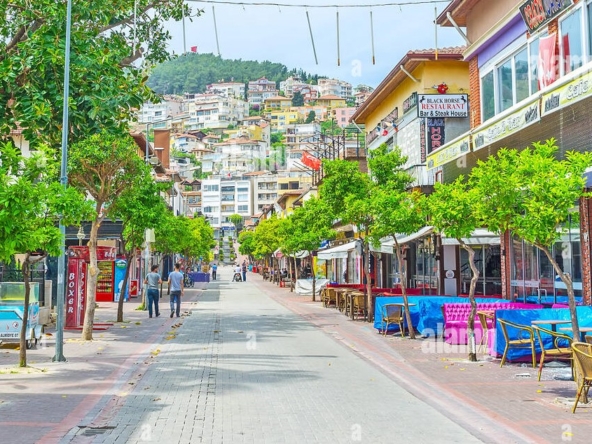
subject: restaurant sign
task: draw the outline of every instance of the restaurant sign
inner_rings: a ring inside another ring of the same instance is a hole
[[[464,118],[468,117],[468,94],[422,94],[418,96],[418,104],[417,109],[419,118]]]
[[[553,112],[577,102],[588,97],[592,96],[592,71],[589,71],[568,82],[563,85],[556,88],[552,91],[542,96],[542,108],[541,113],[543,117]]]
[[[452,161],[468,153],[470,149],[470,135],[466,135],[447,144],[438,150],[429,155],[427,159],[427,169],[433,169]]]
[[[473,151],[476,151],[506,137],[511,135],[539,121],[540,120],[539,103],[538,99],[513,113],[506,116],[496,122],[491,124],[484,128],[473,133]]]
[[[556,17],[573,4],[573,0],[526,0],[520,7],[520,12],[525,23],[530,33],[533,33]]]

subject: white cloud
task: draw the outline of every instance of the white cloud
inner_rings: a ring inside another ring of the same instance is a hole
[[[215,12],[221,56],[226,59],[265,60],[282,63],[289,68],[301,68],[310,73],[340,78],[356,85],[361,83],[376,86],[409,50],[435,48],[434,7],[438,5],[438,14],[446,6],[445,2],[434,5],[415,5],[366,8],[308,8],[317,54],[318,66],[315,62],[306,16],[306,9],[293,7],[235,6],[219,4],[215,5]],[[199,2],[189,2],[190,7],[204,9],[203,16],[185,22],[185,43],[187,52],[193,46],[197,46],[200,53],[217,53],[212,5]],[[463,41],[454,29],[438,28],[438,47],[463,45]],[[184,49],[182,23],[169,23],[168,27],[173,37],[170,48],[174,53],[182,53]],[[337,66],[337,46],[336,13],[338,9],[340,18],[340,38],[341,66]],[[376,65],[372,65],[372,48],[370,21],[371,9],[373,13],[375,57]],[[339,5],[376,3],[376,0],[340,0]],[[313,0],[281,0],[280,3],[299,4],[307,3],[311,4]],[[352,64],[360,68],[359,72],[352,70]],[[315,0],[321,5],[326,0]]]

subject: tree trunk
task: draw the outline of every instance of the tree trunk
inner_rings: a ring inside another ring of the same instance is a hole
[[[26,334],[27,330],[30,295],[30,278],[29,274],[30,266],[30,254],[26,253],[22,266],[23,280],[25,289],[23,311],[22,323],[20,332],[19,367],[27,367],[26,350]]]
[[[370,264],[369,263],[370,257],[369,248],[369,244],[364,238],[363,243],[363,248],[364,256],[365,260],[363,261],[364,265],[363,269],[366,280],[366,298],[367,314],[368,320],[373,320],[374,316],[374,307],[372,307],[372,284],[369,269]],[[366,231],[366,239],[368,238],[368,231]]]
[[[403,300],[405,313],[409,334],[410,339],[416,339],[415,331],[413,326],[409,308],[409,303],[408,299],[406,282],[407,278],[406,269],[403,258],[403,252],[396,238],[396,235],[393,235],[395,246],[401,283],[401,289]],[[401,332],[402,336],[405,332]]]
[[[571,276],[563,271],[551,254],[548,248],[536,245],[536,247],[543,251],[553,266],[554,269],[560,277],[563,282],[566,286],[568,295],[568,303],[570,312],[570,316],[572,324],[572,332],[574,341],[580,341],[581,339],[577,314],[574,290],[573,289],[573,282]]]
[[[127,264],[126,265],[126,269],[125,274],[122,285],[122,289],[120,295],[119,302],[118,300],[117,322],[124,322],[123,315],[123,309],[125,294],[127,288],[131,266],[135,258],[135,249],[131,250],[127,250],[125,255]]]
[[[90,262],[88,268],[87,296],[86,305],[83,328],[81,338],[84,340],[92,340],[93,338],[94,317],[96,306],[96,290],[99,271],[97,261],[97,244],[98,230],[101,224],[102,218],[99,217],[92,222],[88,245],[90,257]],[[100,214],[101,206],[97,205],[97,214]]]
[[[315,302],[316,300],[316,275],[315,271],[314,262],[312,254],[313,253],[309,251],[309,256],[311,259],[312,263],[313,263],[311,268],[312,274],[312,281],[313,279],[312,288],[312,301]]]
[[[457,240],[462,247],[469,253],[469,263],[472,273],[472,275],[469,292],[469,299],[471,307],[467,324],[467,332],[468,350],[469,354],[468,359],[471,362],[476,362],[477,360],[475,333],[474,329],[477,306],[475,298],[475,292],[476,286],[480,273],[474,262],[475,255],[475,251],[461,239],[457,237]]]

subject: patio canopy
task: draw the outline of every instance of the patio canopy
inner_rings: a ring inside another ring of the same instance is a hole
[[[353,241],[348,243],[324,250],[318,251],[317,257],[318,259],[327,260],[341,258],[347,258],[349,252],[355,249],[358,242],[357,241]]]
[[[470,238],[463,238],[463,241],[468,245],[500,245],[500,236],[497,234],[489,231],[485,229],[477,229],[473,231]],[[441,240],[442,245],[459,245],[459,242],[454,238],[450,238],[442,235]]]
[[[399,245],[403,245],[408,243],[422,238],[429,235],[433,232],[433,226],[427,226],[422,228],[418,231],[412,234],[408,235],[400,234],[402,235],[396,235],[396,238]],[[395,246],[395,242],[393,238],[389,237],[386,241],[381,244],[381,252],[387,252],[386,249],[390,249],[389,253],[393,254],[393,247]]]

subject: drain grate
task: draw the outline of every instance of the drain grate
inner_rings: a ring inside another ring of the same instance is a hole
[[[117,428],[114,426],[109,426],[93,427],[79,426],[79,431],[76,435],[83,436],[94,436],[98,435],[103,434],[108,431]]]

